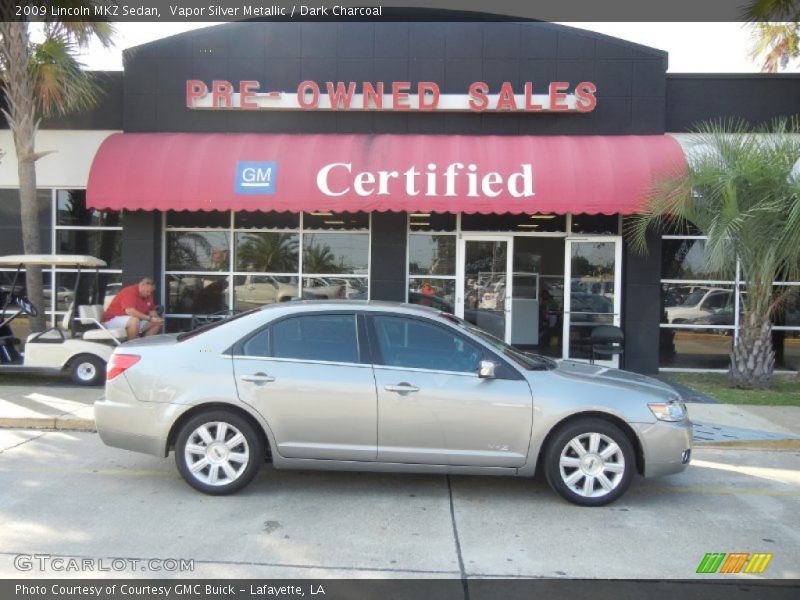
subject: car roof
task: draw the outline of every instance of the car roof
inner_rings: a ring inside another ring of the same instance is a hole
[[[297,307],[296,312],[305,312],[301,309],[307,309],[315,311],[332,310],[355,310],[400,312],[407,314],[418,314],[427,316],[438,315],[441,311],[433,308],[416,304],[374,300],[358,300],[336,299],[334,300],[293,300],[287,303],[270,304],[261,307],[260,310],[267,310],[271,308],[286,308]]]

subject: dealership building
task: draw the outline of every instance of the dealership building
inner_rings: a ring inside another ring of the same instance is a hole
[[[170,37],[125,51],[123,72],[98,74],[105,93],[94,110],[67,118],[44,120],[37,137],[37,151],[54,151],[37,162],[43,252],[93,254],[109,263],[102,271],[106,296],[144,276],[155,277],[169,332],[186,330],[200,319],[294,298],[354,298],[422,303],[473,321],[515,346],[550,356],[588,360],[591,329],[602,324],[618,325],[625,333],[625,354],[603,362],[647,374],[670,369],[726,369],[744,292],[738,281],[716,280],[703,264],[703,236],[652,233],[647,256],[635,253],[623,235],[626,218],[636,212],[654,183],[685,168],[692,125],[707,119],[739,117],[755,123],[796,114],[800,105],[800,77],[793,75],[668,74],[666,52],[579,29],[534,22],[242,22],[221,25]],[[21,253],[17,172],[10,130],[2,123],[0,139],[0,254]],[[800,365],[800,304],[795,303],[775,323],[776,370],[797,371]],[[56,320],[72,300],[73,270],[55,267],[45,271],[47,312]]]

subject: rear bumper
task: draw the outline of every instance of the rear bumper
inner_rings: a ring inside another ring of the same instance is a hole
[[[683,421],[674,423],[661,421],[651,424],[631,424],[642,443],[644,458],[644,477],[656,477],[680,472],[686,469],[691,458],[693,426],[690,420],[686,419]]]
[[[135,401],[130,403],[113,401],[103,397],[94,404],[96,428],[102,441],[110,446],[162,457],[167,456],[167,441],[171,425],[175,422],[179,415],[190,407],[182,405],[155,403],[147,403]]]

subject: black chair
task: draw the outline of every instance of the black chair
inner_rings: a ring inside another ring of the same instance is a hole
[[[606,325],[597,326],[592,330],[590,342],[591,344],[591,356],[590,363],[594,364],[596,356],[605,356],[622,355],[624,350],[624,334],[621,328],[614,326]]]

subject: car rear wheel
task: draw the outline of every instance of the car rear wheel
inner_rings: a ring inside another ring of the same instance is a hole
[[[98,385],[104,381],[106,373],[106,362],[98,356],[87,354],[83,354],[75,357],[71,362],[69,368],[69,373],[72,380],[75,384],[89,386]]]
[[[620,428],[603,420],[587,418],[567,425],[556,434],[546,448],[544,471],[547,480],[552,489],[568,501],[583,506],[601,506],[611,503],[624,494],[631,482],[635,469],[635,457],[631,442]]]
[[[175,458],[178,469],[185,480],[194,488],[207,494],[220,495],[233,493],[245,487],[255,476],[264,460],[265,452],[262,440],[248,420],[231,411],[217,410],[199,414],[185,423],[178,433],[175,450]]]

